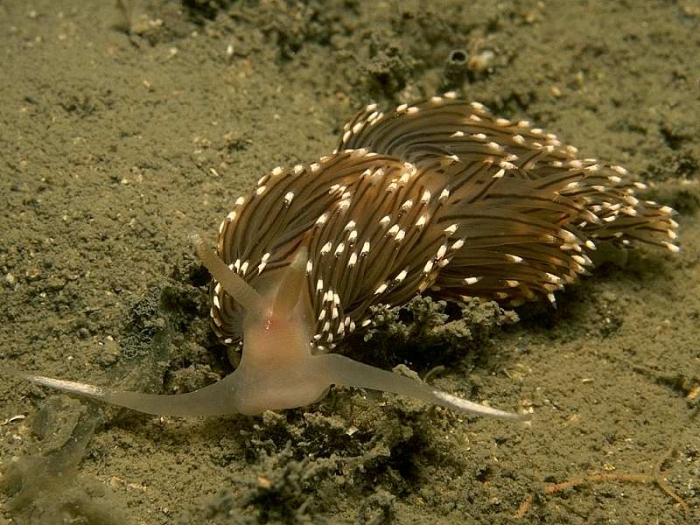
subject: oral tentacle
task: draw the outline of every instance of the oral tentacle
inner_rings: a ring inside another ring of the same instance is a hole
[[[237,381],[235,373],[230,375],[218,382],[191,393],[171,395],[160,395],[114,390],[80,382],[75,382],[19,372],[15,372],[16,375],[33,383],[110,404],[153,415],[189,417],[202,416],[218,416],[236,413],[234,406],[233,397]]]
[[[326,375],[326,379],[330,384],[388,392],[420,400],[426,403],[442,406],[472,415],[485,416],[503,420],[518,421],[527,421],[531,419],[531,415],[505,411],[486,406],[440,391],[428,385],[403,376],[362,363],[337,354],[326,354],[315,358],[323,360],[323,369]]]

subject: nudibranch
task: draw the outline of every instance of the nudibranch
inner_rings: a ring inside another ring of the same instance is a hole
[[[251,195],[239,198],[220,226],[216,254],[195,234],[196,253],[213,276],[211,316],[215,332],[227,345],[244,344],[237,370],[217,383],[185,395],[154,395],[120,391],[34,375],[25,375],[30,381],[151,414],[186,416],[248,414],[305,406],[322,399],[333,384],[395,393],[464,412],[518,420],[528,416],[483,406],[435,389],[424,383],[329,352],[348,334],[370,324],[371,305],[400,305],[424,291],[451,302],[474,296],[512,306],[541,297],[555,302],[554,294],[593,266],[589,256],[600,242],[623,246],[639,241],[678,252],[673,209],[634,196],[645,184],[631,181],[624,168],[577,156],[577,150],[529,123],[493,117],[483,105],[459,100],[452,92],[411,105],[403,104],[385,114],[372,103],[346,125],[336,151],[310,164],[275,169],[261,178]]]

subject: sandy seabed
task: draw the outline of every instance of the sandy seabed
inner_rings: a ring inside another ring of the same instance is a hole
[[[467,335],[459,349],[434,335],[434,326],[418,326],[415,317],[395,311],[367,335],[351,338],[341,350],[385,369],[404,363],[421,374],[442,365],[434,384],[501,407],[533,406],[531,426],[471,418],[394,397],[347,390],[335,391],[318,405],[264,416],[203,419],[158,418],[91,404],[32,386],[3,373],[0,388],[0,523],[64,524],[451,523],[697,523],[700,518],[700,231],[698,222],[700,143],[700,6],[699,2],[500,1],[385,2],[175,1],[90,2],[37,0],[0,2],[0,372],[14,369],[143,391],[170,393],[194,390],[231,372],[224,350],[209,330],[206,273],[195,259],[187,234],[196,229],[214,238],[217,225],[238,197],[275,166],[309,162],[332,151],[344,121],[371,100],[386,108],[455,88],[503,117],[530,120],[579,148],[582,155],[621,164],[650,187],[646,195],[679,210],[681,254],[644,248],[624,254],[557,298],[558,309],[532,304],[512,313],[474,302],[454,319]]]

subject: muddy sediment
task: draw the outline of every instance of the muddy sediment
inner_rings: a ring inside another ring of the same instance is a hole
[[[0,387],[0,523],[535,523],[695,523],[700,517],[700,439],[698,435],[700,391],[700,226],[698,222],[700,163],[699,84],[700,8],[693,2],[596,3],[588,2],[441,2],[426,9],[423,2],[241,2],[213,1],[47,2],[0,4],[0,65],[0,367],[150,392],[173,393],[194,390],[230,372],[232,367],[208,325],[207,276],[195,259],[187,234],[198,229],[213,239],[219,222],[238,197],[274,166],[310,162],[332,150],[345,121],[372,99],[385,108],[455,88],[503,117],[529,120],[579,148],[582,155],[623,165],[649,186],[647,196],[679,210],[681,254],[646,248],[603,257],[595,274],[557,296],[557,309],[535,303],[510,312],[474,300],[459,308],[421,298],[400,310],[377,312],[377,326],[347,341],[341,351],[368,363],[426,377],[441,388],[509,409],[525,403],[535,411],[531,426],[471,418],[389,395],[338,389],[317,405],[263,416],[202,419],[156,418],[70,399],[3,375]]]

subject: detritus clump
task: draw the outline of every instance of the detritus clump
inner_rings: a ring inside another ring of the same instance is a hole
[[[365,65],[368,76],[368,89],[369,93],[386,97],[390,99],[405,87],[416,65],[415,61],[396,43],[377,36],[373,34],[369,49],[369,59]]]
[[[280,449],[288,450],[289,459],[298,462],[310,462],[308,468],[321,469],[332,474],[321,479],[315,490],[321,494],[325,491],[334,492],[340,486],[348,496],[363,497],[369,492],[380,489],[396,494],[411,494],[424,480],[431,465],[442,465],[454,475],[460,475],[464,467],[457,462],[446,460],[443,450],[435,438],[436,432],[443,432],[452,422],[444,416],[448,411],[431,409],[418,402],[393,396],[353,390],[337,393],[345,402],[334,404],[333,400],[323,401],[314,412],[302,413],[301,409],[280,413],[266,412],[261,418],[239,421],[244,427],[238,432],[245,448],[248,462],[264,468]]]
[[[463,358],[471,352],[479,352],[490,336],[501,327],[518,321],[517,313],[502,308],[495,303],[472,299],[460,304],[435,301],[431,298],[418,296],[399,308],[373,307],[372,323],[363,335],[349,338],[347,355],[382,368],[389,368],[399,363],[406,364],[422,373],[438,365],[447,366]]]
[[[326,523],[315,518],[316,510],[315,503],[318,482],[321,478],[325,479],[333,467],[333,462],[327,461],[320,462],[307,459],[296,460],[289,441],[283,450],[269,455],[265,454],[255,471],[242,481],[237,477],[230,477],[231,484],[243,489],[240,493],[227,490],[221,492],[198,510],[195,515],[204,516],[209,523],[247,525],[274,523],[292,524],[309,523]]]
[[[224,490],[189,514],[193,516],[204,516],[212,524],[241,525],[254,525],[270,523],[296,524],[301,523],[331,523],[319,513],[334,515],[333,509],[319,507],[318,502],[327,501],[341,486],[343,492],[363,500],[363,504],[356,512],[355,523],[390,523],[394,513],[393,504],[397,493],[404,495],[412,492],[412,487],[421,486],[413,479],[404,479],[407,469],[424,470],[422,460],[408,458],[414,449],[428,462],[435,461],[428,443],[412,443],[416,436],[410,428],[400,425],[394,419],[379,423],[375,435],[369,440],[362,455],[357,457],[343,457],[342,449],[327,457],[317,458],[298,453],[299,443],[288,442],[274,449],[260,451],[259,460],[242,482],[240,477],[231,477],[230,482],[242,490]]]
[[[396,497],[386,491],[378,490],[364,501],[358,512],[356,523],[358,525],[378,525],[389,524],[393,522],[395,517],[394,506]]]
[[[8,499],[7,508],[18,525],[40,523],[48,525],[62,525],[66,523],[86,523],[92,525],[118,525],[126,522],[122,505],[102,482],[77,475],[77,468],[99,421],[98,411],[93,407],[89,408],[82,405],[77,401],[62,397],[51,397],[32,420],[31,429],[39,441],[38,453],[14,459],[3,473],[0,490]]]
[[[151,355],[152,345],[155,338],[166,335],[167,329],[167,320],[159,308],[159,292],[152,291],[134,303],[129,310],[125,324],[121,343],[123,356],[128,359],[137,359]]]

